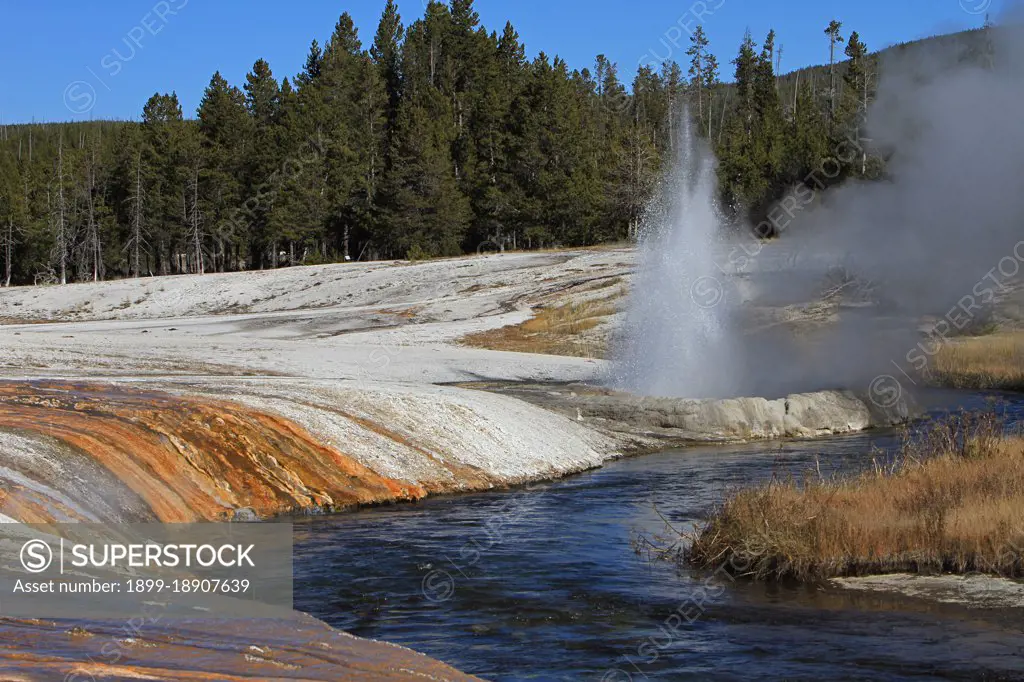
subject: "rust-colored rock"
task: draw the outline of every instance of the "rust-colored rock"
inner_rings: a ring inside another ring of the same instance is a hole
[[[0,680],[34,682],[81,682],[135,680],[234,682],[258,680],[303,680],[308,682],[445,680],[455,682],[479,679],[403,647],[358,638],[336,631],[310,617],[297,614],[293,621],[259,620],[240,623],[222,622],[162,623],[136,626],[126,623],[68,623],[0,619]]]
[[[232,402],[151,392],[125,386],[51,382],[0,382],[0,430],[58,441],[61,460],[90,460],[101,468],[104,483],[118,487],[119,509],[110,511],[123,520],[157,520],[171,523],[230,519],[239,510],[251,510],[261,518],[301,510],[337,510],[361,504],[422,498],[427,492],[420,486],[382,477],[337,449],[323,445],[302,427],[279,416],[260,412]],[[0,511],[23,522],[84,518],[82,509],[41,495],[38,488],[0,476]],[[53,483],[17,459],[3,464],[43,486]],[[68,496],[87,495],[90,491],[63,490]]]
[[[335,447],[326,446],[294,421],[233,402],[199,396],[182,396],[118,384],[108,385],[58,381],[0,382],[0,518],[37,523],[72,520],[117,522],[146,521],[178,522],[228,520],[243,510],[262,517],[313,509],[335,510],[361,504],[420,498],[428,493],[422,486],[382,477]],[[296,613],[292,620],[206,621],[169,621],[146,624],[95,622],[60,622],[0,619],[0,681],[186,680],[227,682],[247,680],[473,680],[451,667],[401,647],[360,639],[337,631],[310,617]]]

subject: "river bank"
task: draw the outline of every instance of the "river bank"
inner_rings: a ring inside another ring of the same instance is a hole
[[[433,498],[415,504],[370,508],[342,517],[307,518],[297,523],[296,606],[356,635],[396,641],[487,679],[611,680],[800,679],[1015,679],[1022,674],[1020,611],[972,578],[968,589],[952,585],[943,602],[920,589],[915,597],[901,592],[751,583],[708,572],[681,571],[671,562],[649,562],[631,548],[637,536],[665,533],[665,518],[679,529],[704,520],[730,489],[819,468],[824,475],[854,473],[871,464],[864,453],[894,445],[890,432],[873,431],[824,439],[690,447],[609,462],[601,468],[523,490]],[[982,595],[989,607],[978,609],[974,598]],[[985,402],[966,395],[971,408]]]
[[[775,480],[732,492],[693,537],[682,558],[688,563],[709,570],[723,569],[748,579],[818,581],[834,578],[894,573],[945,574],[985,573],[1006,578],[1024,578],[1024,529],[1020,524],[1020,509],[1024,507],[1024,438],[1005,435],[1002,417],[991,413],[950,415],[927,424],[905,437],[895,454],[873,458],[873,468],[858,475],[836,479],[808,474],[801,478]]]

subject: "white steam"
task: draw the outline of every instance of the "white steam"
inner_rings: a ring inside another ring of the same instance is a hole
[[[781,394],[829,388],[866,389],[877,374],[892,374],[905,383],[904,371],[927,369],[938,338],[954,334],[988,313],[994,300],[1012,288],[1024,264],[1024,33],[1019,24],[992,29],[971,48],[956,40],[942,40],[936,48],[903,50],[881,64],[882,79],[866,120],[871,149],[887,155],[885,179],[849,183],[824,193],[821,201],[795,212],[780,240],[742,258],[746,275],[739,276],[726,266],[735,247],[715,243],[722,232],[714,205],[713,159],[700,142],[685,134],[674,178],[660,204],[665,208],[641,242],[641,259],[616,368],[616,385],[642,394],[693,397]],[[753,324],[752,311],[818,299],[826,285],[826,272],[836,264],[872,286],[874,305],[840,307],[838,320],[813,333],[796,333],[787,325]],[[921,333],[922,322],[930,318],[935,328],[930,335]],[[724,300],[709,308],[710,297],[722,294]],[[980,47],[991,56],[967,55]]]

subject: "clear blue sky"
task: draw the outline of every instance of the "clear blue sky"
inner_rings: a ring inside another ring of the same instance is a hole
[[[267,59],[278,79],[298,72],[312,38],[325,42],[343,10],[353,15],[365,45],[371,41],[384,0],[67,0],[0,0],[0,112],[4,122],[75,120],[94,118],[138,118],[145,100],[155,91],[177,91],[187,116],[192,116],[211,74],[217,69],[238,86],[257,58]],[[694,26],[703,6],[707,12],[701,20],[727,77],[731,76],[729,64],[747,27],[758,42],[774,27],[784,48],[783,71],[828,60],[823,28],[833,16],[844,22],[843,33],[857,29],[870,48],[981,25],[986,9],[996,15],[1006,0],[479,0],[475,4],[486,28],[500,31],[507,19],[513,21],[531,57],[541,50],[562,56],[573,69],[589,66],[600,52],[619,64],[622,80],[630,82],[638,63],[670,55],[682,63],[688,40],[678,38],[683,26]],[[401,0],[399,4],[405,24],[422,14],[425,0]]]

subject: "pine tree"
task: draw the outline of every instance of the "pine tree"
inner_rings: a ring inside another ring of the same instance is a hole
[[[829,143],[825,116],[809,87],[797,90],[797,101],[789,137],[790,148],[787,152],[788,166],[785,178],[789,184],[802,183],[812,172],[820,168],[829,151]]]
[[[642,214],[650,198],[659,168],[658,146],[661,128],[667,117],[667,110],[662,81],[648,66],[642,66],[634,80],[630,121],[617,164],[613,187],[614,206],[613,211],[627,226],[626,235],[630,240],[637,237]]]
[[[754,151],[756,158],[759,172],[763,179],[763,195],[748,197],[759,211],[763,211],[765,206],[776,199],[783,189],[782,179],[786,148],[784,124],[774,70],[775,32],[770,30],[765,40],[757,63],[754,89],[755,93],[756,127]],[[762,214],[753,215],[756,224],[762,224]]]
[[[325,51],[322,79],[325,102],[330,113],[326,122],[325,135],[327,139],[325,165],[329,202],[330,228],[334,235],[335,246],[346,260],[350,258],[351,245],[354,233],[368,224],[382,153],[381,149],[386,92],[368,53],[364,52],[352,19],[346,12],[340,18]]]
[[[252,148],[252,122],[246,110],[245,96],[241,90],[232,86],[217,72],[213,76],[205,91],[198,110],[198,128],[201,138],[203,166],[200,176],[200,194],[207,231],[211,235],[213,268],[219,271],[238,268],[248,230],[242,209],[243,189],[247,180],[246,160]]]
[[[503,249],[507,246],[515,247],[524,241],[524,224],[522,211],[523,189],[517,181],[512,152],[515,133],[514,105],[525,87],[527,68],[525,49],[512,23],[507,21],[501,36],[493,35],[490,41],[493,51],[492,57],[488,62],[486,98],[481,104],[477,135],[478,157],[481,168],[477,175],[480,179],[473,197],[474,231],[469,248]]]
[[[690,77],[690,85],[696,95],[697,103],[698,120],[703,124],[704,118],[704,91],[707,80],[708,66],[707,60],[708,56],[707,50],[709,42],[702,26],[698,25],[690,37],[691,44],[686,53],[691,59],[688,73]]]
[[[390,107],[392,111],[397,105],[397,101],[401,93],[402,78],[401,69],[401,42],[404,31],[400,15],[395,0],[388,0],[382,13],[370,52],[371,57],[380,70],[390,101]]]
[[[664,86],[667,106],[666,139],[662,141],[667,147],[670,153],[674,153],[676,144],[676,126],[678,118],[682,111],[681,101],[684,88],[681,68],[675,61],[662,64],[661,76]]]
[[[829,99],[830,103],[829,112],[829,126],[831,131],[834,124],[836,114],[837,92],[837,83],[835,75],[835,47],[837,43],[842,43],[844,39],[840,33],[842,23],[836,20],[832,20],[823,32],[829,37],[830,50],[829,55],[829,72],[830,82]]]
[[[318,42],[315,38],[311,44],[302,72],[295,78],[296,84],[300,90],[304,87],[309,86],[316,82],[322,73],[323,53]]]
[[[774,47],[774,30],[768,34],[760,56],[755,50],[755,45],[748,31],[745,36],[734,64],[738,102],[723,132],[723,143],[719,148],[719,180],[725,203],[738,213],[756,214],[775,190],[782,163],[783,135],[778,95],[775,89],[772,59]]]
[[[142,126],[142,166],[148,173],[142,178],[148,205],[148,231],[154,242],[154,256],[158,273],[163,275],[171,273],[175,260],[176,247],[183,240],[181,210],[184,187],[180,148],[183,120],[181,106],[174,92],[167,94],[156,93],[147,102],[143,109]]]
[[[703,88],[707,93],[708,103],[707,137],[711,140],[712,136],[714,113],[714,97],[717,87],[720,83],[719,76],[719,67],[717,59],[713,54],[708,53],[705,58],[705,62]],[[723,106],[723,116],[724,114],[724,104]]]
[[[649,152],[641,136],[631,129],[631,102],[618,76],[618,66],[599,54],[595,67],[601,77],[596,84],[600,95],[596,108],[589,105],[590,93],[576,90],[577,103],[582,121],[581,129],[590,135],[579,142],[583,160],[574,170],[574,174],[588,186],[593,182],[600,188],[595,207],[597,215],[588,218],[593,227],[570,239],[581,243],[592,243],[609,239],[624,239],[628,234],[630,224],[636,216],[634,203],[638,193],[643,193],[643,179],[636,174],[637,155],[647,156]],[[622,201],[621,183],[624,178],[629,179],[632,185],[631,200]],[[587,126],[588,119],[593,121]]]
[[[278,258],[277,243],[280,235],[270,233],[270,214],[279,186],[275,185],[275,172],[279,168],[280,155],[276,126],[280,108],[280,87],[266,61],[261,58],[254,63],[252,71],[247,74],[244,86],[246,105],[252,124],[253,144],[246,160],[245,181],[245,217],[248,223],[249,260],[251,267],[262,269],[265,265],[276,266]]]
[[[446,93],[452,99],[453,133],[451,154],[455,168],[455,174],[461,190],[469,198],[478,193],[480,182],[485,182],[486,164],[481,168],[478,163],[478,154],[488,123],[481,119],[490,84],[490,69],[495,58],[493,46],[486,33],[479,31],[479,17],[473,6],[473,0],[451,0],[451,13],[450,58],[446,60],[449,77],[445,79],[447,86]]]
[[[735,87],[738,101],[736,112],[740,119],[744,134],[750,138],[755,114],[755,86],[759,62],[753,40],[748,30],[745,35],[740,47],[738,55],[733,61],[735,68]]]
[[[385,112],[386,124],[383,135],[384,143],[382,154],[382,172],[390,166],[391,161],[394,132],[397,124],[398,108],[402,92],[401,42],[404,30],[395,0],[387,0],[386,4],[381,16],[370,52],[371,59],[377,70],[377,77],[382,81],[387,99]]]
[[[844,85],[840,110],[844,132],[861,146],[859,157],[847,163],[847,170],[864,177],[868,169],[868,154],[864,148],[863,129],[870,103],[872,59],[865,44],[861,41],[858,33],[854,30],[849,37],[845,51],[848,61],[847,69],[844,75]]]
[[[451,14],[446,6],[438,2],[428,2],[424,18],[413,23],[408,29],[402,48],[403,95],[399,106],[392,163],[381,189],[383,221],[389,229],[380,235],[382,252],[419,257],[423,255],[453,255],[461,252],[472,214],[469,201],[460,187],[452,151],[457,131],[454,100],[454,71],[450,63],[453,26]]]
[[[735,68],[735,83],[736,103],[727,119],[722,142],[718,149],[719,165],[718,172],[720,188],[726,205],[738,214],[749,208],[752,199],[763,192],[753,145],[753,128],[755,116],[755,84],[758,60],[749,30],[745,35],[737,56],[733,61]]]

